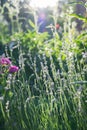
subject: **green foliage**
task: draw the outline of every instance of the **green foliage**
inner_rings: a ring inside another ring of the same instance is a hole
[[[7,34],[4,38],[4,42],[3,42],[2,38],[3,34],[4,36],[3,29],[3,25],[2,28],[0,41],[2,43],[6,42],[10,41],[10,43],[6,45],[4,50],[6,57],[10,57],[13,63],[17,64],[19,67],[18,73],[9,75],[7,69],[8,71],[8,66],[0,66],[0,72],[2,71],[3,69],[3,74],[1,72],[0,74],[0,129],[7,130],[87,130],[87,117],[85,116],[87,113],[87,32],[84,30],[79,34],[76,29],[76,26],[73,24],[74,20],[71,16],[78,18],[86,22],[86,19],[75,14],[69,15],[65,14],[65,17],[63,29],[61,37],[55,28],[55,25],[53,25],[52,36],[47,32],[41,33],[37,32],[35,24],[30,19],[29,22],[30,26],[34,29],[30,30],[27,29],[24,33],[23,31],[16,32],[11,35],[7,39]],[[56,17],[53,15],[54,23],[56,23]]]
[[[80,20],[82,20],[82,21],[87,23],[87,18],[81,15],[75,14],[70,14],[72,17],[77,18]]]
[[[3,25],[3,23],[0,23],[0,45],[1,43],[5,44],[9,42],[10,40],[9,36],[10,36],[8,29],[8,25]]]

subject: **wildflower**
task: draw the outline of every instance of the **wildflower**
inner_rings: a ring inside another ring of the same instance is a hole
[[[59,29],[60,25],[58,24],[56,24],[56,29]]]
[[[0,59],[0,64],[3,65],[10,65],[11,64],[11,60],[10,62],[9,58],[4,58],[4,57]]]
[[[14,73],[18,71],[20,69],[16,66],[10,66],[9,71],[10,73]]]

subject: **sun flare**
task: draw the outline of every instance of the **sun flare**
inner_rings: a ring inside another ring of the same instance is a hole
[[[30,2],[30,6],[33,7],[42,8],[51,7],[55,6],[58,0],[31,0]]]

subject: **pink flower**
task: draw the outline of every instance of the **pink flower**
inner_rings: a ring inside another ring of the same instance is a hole
[[[58,24],[56,24],[56,29],[59,29],[60,25]]]
[[[2,57],[0,60],[0,64],[3,65],[10,65],[11,63],[12,62],[8,59],[10,58],[6,58]]]
[[[15,66],[10,66],[9,68],[9,72],[12,73],[14,73],[18,71],[19,69],[19,67]]]

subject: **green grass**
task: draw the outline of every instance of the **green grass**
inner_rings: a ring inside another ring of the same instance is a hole
[[[87,37],[85,31],[82,31],[80,35],[76,30],[76,26],[73,26],[73,21],[70,16],[66,14],[66,18],[64,22],[63,31],[61,37],[55,28],[53,32],[53,38],[49,40],[47,33],[40,34],[34,31],[20,32],[14,33],[14,35],[10,36],[10,39],[13,38],[15,42],[14,47],[9,50],[8,44],[5,47],[5,56],[11,58],[13,63],[17,64],[20,69],[16,75],[10,74],[7,73],[2,82],[2,78],[0,75],[0,130],[86,130],[87,128],[87,97],[87,58],[86,53],[87,49],[87,45],[86,41]],[[56,19],[54,16],[54,23],[56,23]],[[82,57],[84,52],[85,58]]]

